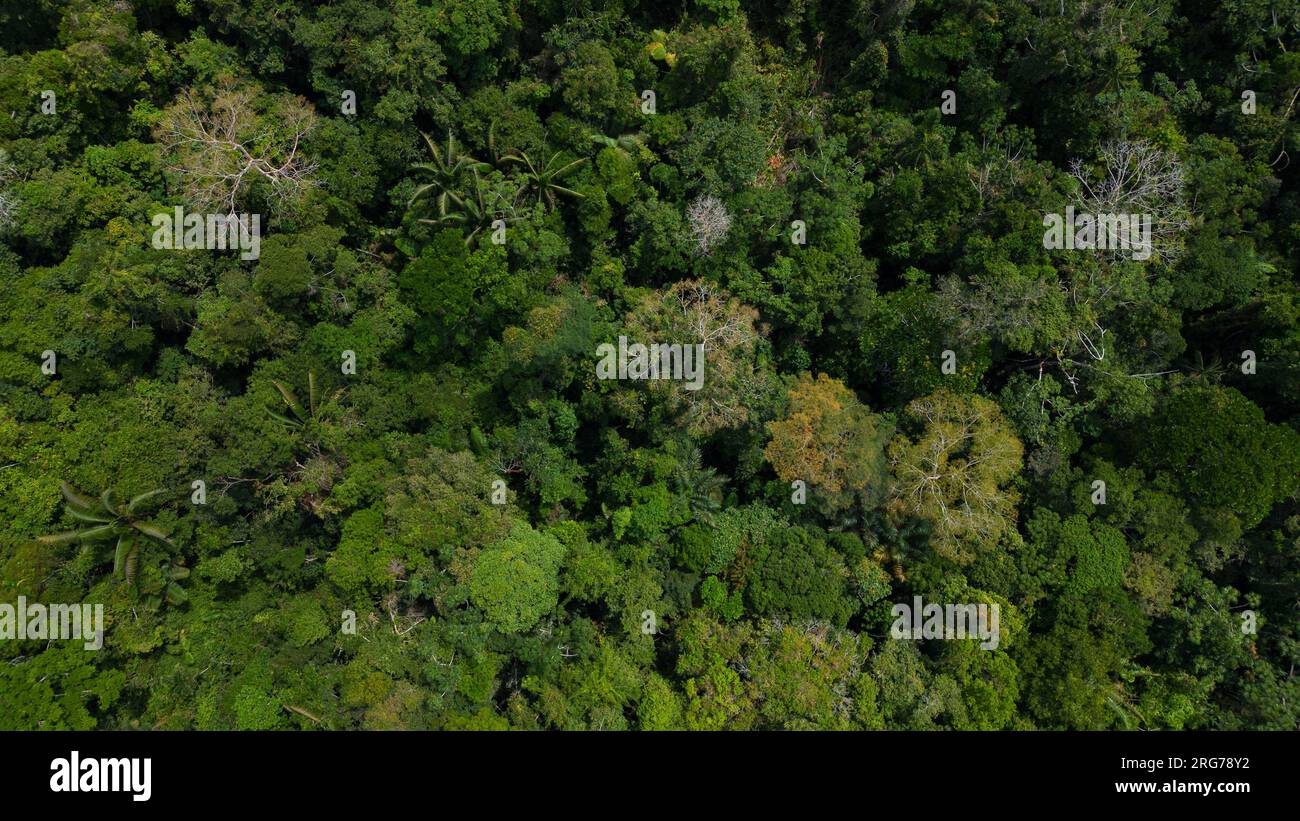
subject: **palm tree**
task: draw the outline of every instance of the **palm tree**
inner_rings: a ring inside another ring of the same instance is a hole
[[[511,206],[508,210],[495,208],[484,194],[484,186],[476,168],[471,172],[474,181],[472,188],[465,197],[460,200],[460,210],[441,215],[435,219],[420,218],[419,222],[432,225],[443,226],[452,225],[471,229],[464,241],[468,246],[483,229],[491,227],[492,223],[499,219],[508,223],[519,219]]]
[[[703,465],[702,454],[698,447],[688,443],[684,447],[675,467],[675,475],[682,493],[695,520],[705,524],[710,524],[717,513],[721,511],[726,492],[727,480],[714,469]]]
[[[1207,363],[1204,358],[1202,352],[1197,350],[1195,364],[1190,369],[1190,380],[1212,385],[1220,384],[1228,369],[1216,355]]]
[[[557,194],[579,198],[583,198],[583,194],[559,184],[560,180],[577,169],[582,163],[586,162],[586,158],[580,158],[563,165],[556,163],[563,152],[556,152],[539,167],[522,151],[517,151],[502,158],[504,162],[517,162],[526,169],[523,174],[526,187],[531,187],[537,192],[538,202],[545,200],[550,206],[555,207]]]
[[[66,482],[61,482],[61,492],[65,500],[65,509],[72,518],[85,522],[90,526],[78,530],[38,537],[38,541],[48,544],[82,543],[82,552],[89,552],[94,544],[117,537],[113,573],[133,587],[136,583],[138,564],[142,548],[154,542],[174,550],[176,546],[160,528],[144,519],[143,514],[150,504],[174,494],[172,490],[158,489],[137,495],[124,505],[119,504],[111,488],[104,490],[97,500],[81,493]],[[188,576],[189,570],[173,562],[166,574],[166,596],[169,603],[180,604],[189,597],[175,582]]]
[[[448,131],[445,153],[437,146],[429,135],[422,133],[431,153],[432,161],[411,166],[411,170],[432,180],[417,188],[408,202],[408,208],[434,194],[434,207],[438,219],[442,219],[466,206],[463,196],[465,175],[490,167],[484,163],[458,150],[453,135]]]
[[[277,421],[288,426],[299,428],[305,427],[308,422],[319,421],[319,412],[324,403],[318,405],[315,372],[308,372],[308,404],[306,408],[302,406],[294,392],[283,383],[277,380],[271,380],[279,393],[290,415],[286,415],[267,408],[268,414]],[[329,401],[335,401],[344,393],[341,388],[332,395]]]

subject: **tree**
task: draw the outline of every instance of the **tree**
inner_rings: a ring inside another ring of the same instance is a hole
[[[161,489],[139,494],[124,505],[120,504],[112,490],[106,488],[97,501],[84,495],[64,481],[60,487],[68,515],[91,525],[80,530],[42,536],[38,540],[49,545],[81,542],[83,554],[90,552],[94,543],[117,538],[113,559],[113,572],[130,586],[135,588],[142,547],[152,543],[174,550],[176,546],[161,528],[142,517],[149,506],[172,496],[172,491]],[[189,570],[173,560],[165,573],[166,582],[163,591],[169,604],[180,604],[188,599],[188,594],[176,583],[189,575]]]
[[[268,413],[277,421],[294,428],[303,428],[306,424],[320,421],[320,411],[327,402],[336,402],[342,396],[343,390],[336,391],[332,396],[318,404],[315,372],[308,372],[308,402],[306,406],[302,405],[293,391],[280,381],[272,380],[272,383],[278,392],[285,407],[289,412],[289,416],[268,409]]]
[[[463,350],[502,330],[514,316],[528,307],[528,280],[510,272],[506,253],[501,247],[487,244],[477,248],[470,248],[456,229],[444,228],[438,232],[404,268],[398,278],[405,301],[421,315],[414,350],[420,354],[438,352],[444,355]]]
[[[154,133],[170,159],[169,170],[177,176],[186,197],[193,207],[233,215],[255,195],[281,211],[292,210],[315,184],[316,161],[305,154],[304,143],[316,125],[316,115],[305,99],[285,96],[267,98],[259,96],[254,88],[227,83],[208,93],[192,89],[184,90],[173,105],[163,112]]]
[[[536,195],[539,203],[544,201],[553,208],[556,204],[558,195],[582,199],[583,195],[577,191],[559,184],[560,180],[576,171],[586,161],[585,157],[560,164],[561,152],[554,152],[541,165],[536,165],[521,149],[516,152],[503,157],[503,162],[513,162],[522,165],[524,169],[523,178],[525,188],[531,188]]]
[[[686,216],[691,239],[698,254],[706,256],[725,240],[731,226],[732,220],[731,214],[719,198],[710,193],[696,198],[687,209]]]
[[[702,385],[697,391],[686,387],[684,380],[660,380],[651,383],[651,390],[665,397],[669,410],[676,415],[692,435],[705,436],[724,428],[736,427],[747,423],[752,408],[763,399],[769,385],[769,376],[757,358],[761,336],[756,326],[757,312],[714,285],[700,280],[686,280],[675,283],[665,290],[644,296],[629,319],[628,325],[645,344],[658,343],[702,346],[704,357]]]
[[[0,712],[0,730],[91,730],[96,728],[101,714],[107,715],[115,706],[126,684],[126,675],[120,670],[98,670],[91,658],[79,645],[53,642],[49,648],[23,663],[0,664],[0,701],[6,708]]]
[[[1113,140],[1100,146],[1100,168],[1096,178],[1089,174],[1080,160],[1071,162],[1070,173],[1079,186],[1076,210],[1093,215],[1126,214],[1148,215],[1151,222],[1152,256],[1167,263],[1174,262],[1182,251],[1181,236],[1190,224],[1190,213],[1184,201],[1185,175],[1181,161],[1172,153],[1144,140]],[[1130,252],[1114,250],[1112,244],[1112,256]],[[1130,237],[1130,242],[1137,242],[1137,237]]]
[[[457,200],[459,210],[441,213],[435,218],[420,218],[418,222],[436,226],[454,225],[469,229],[464,239],[465,245],[471,245],[481,231],[495,229],[498,219],[503,224],[508,224],[521,218],[514,213],[513,206],[500,196],[499,192],[489,190],[485,185],[477,170],[471,170],[471,176],[473,181],[472,186],[466,193],[464,197]]]
[[[1260,408],[1234,388],[1189,387],[1175,393],[1164,408],[1150,421],[1137,454],[1144,467],[1167,475],[1208,518],[1225,513],[1238,518],[1246,529],[1257,525],[1275,505],[1295,493],[1300,484],[1300,433],[1286,426],[1269,424]]]
[[[783,419],[767,423],[770,440],[764,452],[780,479],[787,483],[802,479],[832,509],[844,507],[859,495],[864,499],[882,499],[888,482],[888,467],[885,456],[885,446],[892,431],[884,421],[873,415],[841,381],[820,373],[815,380],[804,372],[789,392],[789,410]]]
[[[602,124],[612,117],[625,116],[633,109],[635,94],[621,82],[620,73],[608,48],[599,42],[587,41],[578,44],[572,55],[572,60],[562,73],[560,79],[565,102],[578,117]]]
[[[808,620],[789,622],[779,618],[726,626],[695,615],[680,630],[681,653],[677,671],[687,677],[686,723],[694,729],[768,729],[843,730],[860,728],[872,713],[869,679],[864,669],[869,642],[855,633]],[[734,671],[745,670],[743,678]]]
[[[548,613],[554,609],[558,600],[558,573],[565,554],[565,547],[551,535],[537,531],[524,523],[518,523],[507,538],[482,550],[475,560],[469,583],[470,593],[475,604],[481,608],[491,623],[504,633],[517,633],[531,629]]]
[[[918,430],[915,439],[904,432],[896,436],[887,449],[895,482],[891,503],[896,510],[929,519],[936,525],[931,542],[937,554],[962,564],[970,563],[978,552],[993,549],[1014,527],[1018,494],[1010,483],[1022,466],[1023,448],[995,403],[978,396],[963,396],[942,390],[907,405],[906,413],[911,428]]]
[[[15,167],[9,163],[8,153],[0,148],[0,234],[6,232],[17,216],[19,205],[17,197],[11,186],[15,180],[17,175]]]
[[[445,150],[440,148],[427,133],[420,133],[429,149],[431,161],[413,164],[408,171],[431,180],[417,187],[408,200],[408,209],[417,208],[417,213],[427,213],[423,208],[423,201],[432,198],[434,203],[433,216],[421,218],[422,222],[439,225],[449,221],[465,219],[457,214],[466,208],[466,192],[472,180],[476,191],[480,190],[478,174],[490,167],[458,149],[453,135],[449,130]]]

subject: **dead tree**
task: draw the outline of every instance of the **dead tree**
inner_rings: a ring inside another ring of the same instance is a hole
[[[290,210],[316,182],[313,177],[317,164],[305,155],[302,144],[315,125],[317,115],[303,98],[282,97],[271,100],[264,113],[258,111],[258,101],[252,91],[226,84],[209,98],[188,88],[165,113],[155,129],[155,136],[162,145],[169,160],[168,169],[182,179],[184,196],[192,207],[210,212],[235,214],[254,188],[259,188],[275,210]]]

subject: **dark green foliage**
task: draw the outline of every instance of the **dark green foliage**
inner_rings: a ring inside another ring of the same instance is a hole
[[[17,636],[0,610],[0,729],[1300,729],[1300,99],[1300,15],[1284,2],[807,2],[559,3],[552,0],[225,0],[32,2],[0,3],[0,603],[102,605],[105,644]],[[1153,215],[1153,255],[1046,248],[1043,217],[1091,204]],[[230,203],[261,215],[260,250],[154,247],[155,218],[202,210],[232,190]],[[703,345],[703,381],[603,378],[599,345]],[[928,603],[998,607],[997,648],[974,636],[896,638],[893,608]]]

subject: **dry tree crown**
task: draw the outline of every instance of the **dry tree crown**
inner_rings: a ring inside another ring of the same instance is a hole
[[[719,198],[712,194],[698,196],[689,206],[686,213],[691,237],[697,253],[706,256],[725,239],[732,222],[732,216]]]
[[[701,345],[705,358],[703,386],[700,390],[686,390],[678,380],[652,381],[650,389],[670,394],[669,404],[692,432],[707,436],[720,429],[744,424],[749,417],[750,409],[767,388],[768,376],[755,365],[755,347],[759,338],[759,313],[713,283],[696,279],[678,281],[666,289],[646,296],[630,318],[629,329],[639,338]]]
[[[154,131],[169,158],[168,170],[181,177],[185,197],[195,208],[233,214],[256,188],[277,211],[290,210],[316,182],[313,177],[318,164],[306,156],[301,145],[316,125],[316,115],[308,102],[298,97],[281,96],[264,103],[260,112],[259,99],[252,90],[225,84],[209,100],[188,88],[166,112]]]
[[[1070,172],[1079,185],[1078,210],[1095,214],[1150,214],[1153,256],[1167,263],[1173,261],[1181,252],[1181,236],[1191,223],[1191,214],[1184,200],[1186,182],[1184,169],[1177,155],[1148,141],[1122,139],[1101,144],[1099,176],[1087,170],[1078,158],[1071,162]]]

